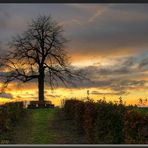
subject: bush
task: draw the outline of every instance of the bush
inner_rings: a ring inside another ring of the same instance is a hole
[[[1,106],[0,113],[0,133],[6,132],[9,128],[10,124],[10,119],[8,117],[8,113],[4,105],[2,108]]]
[[[24,111],[23,106],[23,102],[17,102],[13,103],[9,103],[2,106],[1,105],[0,112],[0,132],[2,133],[6,132],[11,129],[12,126],[16,125],[17,122],[22,115]]]
[[[16,103],[11,103],[7,105],[8,118],[11,120],[11,124],[15,125],[17,121],[18,121],[22,114],[24,110],[23,109],[23,102],[14,102]]]
[[[79,101],[75,99],[70,99],[72,100],[65,100],[64,107],[64,111],[66,119],[71,120],[73,120],[75,116],[75,104]]]
[[[78,101],[75,105],[75,123],[77,130],[77,131],[79,134],[84,133],[84,119],[85,105],[83,101]]]
[[[140,133],[139,133],[141,138],[141,142],[145,144],[148,144],[148,114],[146,114],[143,118],[142,123],[141,121],[141,126]]]
[[[139,112],[135,111],[129,111],[125,114],[124,121],[124,129],[125,139],[125,143],[130,144],[141,144],[148,143],[148,115],[142,116]]]
[[[94,102],[92,101],[87,101],[86,103],[85,101],[85,105],[84,120],[84,129],[86,137],[87,144],[88,143],[94,143],[95,131],[94,127],[96,116],[96,107]]]
[[[118,104],[114,104],[111,102],[107,103],[106,101],[102,100],[101,100],[97,102],[96,106],[97,110],[97,114],[95,126],[95,132],[96,130],[95,137],[95,142],[98,143],[106,144],[115,143],[113,144],[118,143],[118,144],[123,143],[123,130],[122,132],[123,126],[123,116],[125,112],[125,108],[122,104],[116,105]]]
[[[142,114],[138,112],[133,110],[138,108],[135,106],[126,106],[120,102],[117,104],[111,102],[107,102],[104,100],[100,100],[96,103],[90,100],[86,102],[80,101],[73,99],[70,100],[66,100],[64,105],[64,109],[66,118],[74,121],[77,129],[77,132],[80,133],[84,134],[86,138],[86,142],[92,144],[92,143],[107,144],[124,144],[122,143],[131,144],[148,144],[148,114]]]

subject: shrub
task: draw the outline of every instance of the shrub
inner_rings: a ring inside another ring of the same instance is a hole
[[[12,124],[15,125],[17,121],[18,121],[24,110],[23,109],[23,102],[14,102],[16,103],[11,103],[7,105],[8,118],[10,119]]]
[[[139,134],[141,138],[141,142],[144,144],[148,144],[148,114],[146,114],[143,118],[141,124],[141,128],[139,132],[141,132]]]
[[[94,125],[96,117],[96,107],[94,102],[90,100],[90,101],[85,102],[85,106],[84,119],[84,129],[86,137],[87,144],[88,143],[94,143],[94,138],[95,134]]]
[[[10,119],[8,117],[8,113],[4,105],[2,108],[1,106],[0,113],[0,133],[6,132],[9,128],[10,124]]]
[[[125,143],[130,144],[136,144],[141,143],[141,137],[139,133],[139,132],[141,128],[142,117],[140,113],[135,111],[129,111],[125,114],[124,119],[124,129],[125,139]]]
[[[75,99],[70,99],[72,100],[65,100],[64,107],[64,111],[66,119],[71,120],[73,120],[75,115],[75,104],[79,101]]]
[[[123,116],[125,111],[125,107],[121,104],[117,105],[118,104],[114,104],[111,102],[107,103],[107,102],[103,100],[99,100],[96,105],[97,110],[97,114],[95,126],[95,132],[96,130],[95,137],[95,142],[98,143],[106,144],[113,143],[123,143],[123,130],[122,132],[123,126]]]
[[[16,102],[14,103],[9,103],[2,106],[1,105],[0,112],[0,132],[2,133],[6,132],[11,129],[12,126],[14,126],[22,115],[24,111],[23,106],[23,102]]]
[[[142,114],[137,111],[133,110],[138,110],[136,106],[126,106],[120,102],[117,104],[111,102],[107,102],[104,100],[100,100],[96,103],[95,103],[91,100],[90,100],[86,102],[80,101],[73,99],[70,100],[66,100],[64,106],[65,116],[66,114],[67,119],[73,120],[75,123],[78,133],[82,133],[84,134],[86,138],[86,142],[92,144],[92,143],[107,144],[124,144],[122,143],[131,144],[148,144],[148,114]]]
[[[125,139],[125,143],[132,144],[147,144],[148,142],[148,114],[144,115],[143,115],[140,113],[136,111],[129,111],[125,114],[124,121],[124,129]]]
[[[148,114],[146,114],[143,118],[140,131],[140,137],[142,137],[142,141],[144,144],[148,144]]]
[[[79,134],[84,133],[84,118],[85,104],[83,101],[78,101],[75,105],[75,123],[77,130],[77,131]]]

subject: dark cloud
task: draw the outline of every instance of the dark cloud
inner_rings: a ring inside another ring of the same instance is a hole
[[[144,59],[143,59],[139,65],[140,70],[141,69],[145,69],[148,70],[148,57]]]
[[[136,89],[138,87],[143,87],[147,86],[145,85],[148,81],[144,80],[135,80],[125,79],[125,80],[123,79],[119,80],[118,76],[117,78],[111,79],[107,78],[109,79],[103,80],[98,80],[90,82],[85,81],[83,82],[84,83],[80,82],[75,83],[78,85],[75,85],[79,87],[77,88],[92,88],[90,87],[99,88],[111,88],[113,90],[125,89],[134,88]]]
[[[86,74],[90,77],[98,76],[99,79],[99,76],[103,76],[107,75],[110,76],[114,76],[116,75],[117,77],[121,75],[128,75],[130,76],[132,74],[141,74],[145,71],[148,70],[148,66],[147,68],[148,62],[147,57],[143,59],[144,58],[137,59],[140,57],[130,57],[126,58],[117,58],[109,60],[107,61],[111,63],[110,64],[109,66],[103,66],[100,64],[89,66],[82,68],[81,67],[81,71]],[[142,68],[143,66],[143,70]]]
[[[84,88],[88,88],[88,89],[93,87],[94,88],[103,89],[108,90],[106,89],[110,89],[110,92],[104,92],[96,91],[92,91],[91,94],[100,95],[106,94],[107,95],[128,95],[130,90],[133,89],[137,90],[138,87],[142,88],[146,88],[146,83],[147,85],[148,81],[144,80],[119,80],[117,77],[116,79],[112,80],[114,79],[109,79],[102,81],[95,81],[95,82],[92,86],[91,83],[87,83],[87,85],[85,82],[85,85],[79,84],[80,86],[78,87]]]
[[[126,91],[114,92],[104,92],[106,93],[97,91],[92,91],[91,94],[96,95],[119,95],[117,96],[122,95],[124,95],[128,93]]]
[[[83,26],[77,29],[73,34],[71,32],[71,41],[73,54],[78,48],[78,53],[76,54],[97,55],[95,54],[101,55],[105,55],[109,56],[125,54],[136,54],[145,51],[147,51],[148,46],[147,42],[148,38],[148,31],[147,27],[148,23],[148,17],[146,14],[148,10],[148,8],[147,10],[148,5],[137,6],[135,5],[131,6],[131,5],[119,5],[111,7],[106,13],[105,13],[97,17],[96,18],[93,23],[87,23]],[[145,8],[142,12],[141,11],[142,8]],[[122,8],[120,11],[120,7]],[[132,8],[132,10],[129,9]]]
[[[52,15],[58,22],[63,22],[65,33],[69,41],[68,47],[72,49],[68,51],[72,54],[76,54],[83,55],[83,54],[90,55],[105,55],[112,56],[115,54],[135,54],[141,52],[146,51],[148,47],[148,31],[147,27],[148,23],[148,15],[147,17],[148,9],[148,5],[144,4],[135,5],[125,4],[122,5],[118,4],[88,4],[90,5],[82,4],[78,5],[66,4],[60,4],[56,5],[52,4],[36,4],[32,5],[28,4],[6,4],[0,6],[0,34],[1,32],[0,40],[3,41],[11,39],[11,36],[24,30],[28,21],[40,14]]]
[[[0,98],[12,99],[14,97],[9,93],[0,93]]]
[[[95,65],[82,68],[81,69],[82,73],[84,73],[90,80],[91,81],[85,80],[82,82],[78,81],[75,85],[81,88],[93,88],[91,87],[97,88],[106,89],[110,88],[113,92],[110,92],[115,95],[119,95],[123,94],[126,95],[130,89],[145,88],[148,82],[148,81],[143,78],[141,78],[137,79],[137,74],[138,76],[141,75],[141,77],[146,70],[147,69],[141,70],[139,67],[139,65],[145,65],[145,59],[138,60],[136,57],[132,57],[128,58],[124,58],[117,62],[119,59],[113,64],[109,66],[103,66],[100,64],[95,66]],[[97,93],[99,94],[100,93],[101,95],[101,92]]]
[[[18,99],[22,99],[24,98],[20,95],[17,95],[16,98]]]
[[[59,98],[62,96],[60,95],[58,95],[46,94],[46,97]]]

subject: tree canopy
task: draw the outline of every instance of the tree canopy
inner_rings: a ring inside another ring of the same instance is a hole
[[[40,100],[44,100],[44,82],[46,78],[51,87],[57,86],[60,81],[65,85],[69,83],[75,76],[81,76],[73,72],[71,68],[65,47],[66,40],[63,36],[63,30],[61,26],[49,16],[39,16],[33,20],[29,25],[27,30],[21,34],[17,35],[18,36],[13,37],[12,41],[9,45],[11,50],[8,51],[5,55],[1,56],[1,67],[3,70],[3,74],[0,75],[3,79],[6,87],[11,81],[16,81],[27,82],[36,79],[38,80],[39,98]]]

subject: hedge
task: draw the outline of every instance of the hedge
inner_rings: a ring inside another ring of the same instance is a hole
[[[124,106],[121,104],[114,104],[111,102],[107,103],[106,101],[102,100],[101,100],[96,103],[97,109],[97,114],[95,126],[95,132],[96,130],[95,139],[96,137],[95,143],[108,144],[112,144],[110,143],[116,144],[123,143],[124,140],[122,139],[124,138],[123,133],[123,120],[124,114],[126,110]]]
[[[130,144],[144,144],[148,143],[148,114],[144,116],[142,116],[139,112],[135,111],[129,111],[125,114],[124,119],[124,129],[125,139],[125,143]]]
[[[116,104],[118,103],[107,102],[104,100],[99,100],[98,102],[94,102],[90,100],[85,102],[74,99],[70,100],[65,100],[64,108],[66,119],[73,120],[75,123],[76,128],[78,132],[78,133],[82,133],[85,135],[86,139],[86,143],[105,144],[124,144],[141,143],[143,144],[148,143],[148,113],[147,115],[143,115],[139,113],[136,111],[132,111],[133,107],[126,106],[121,103]]]
[[[23,106],[23,102],[17,102],[13,103],[9,103],[4,105],[0,107],[0,133],[2,133],[6,132],[10,130],[12,126],[15,126],[17,122],[24,112]]]

